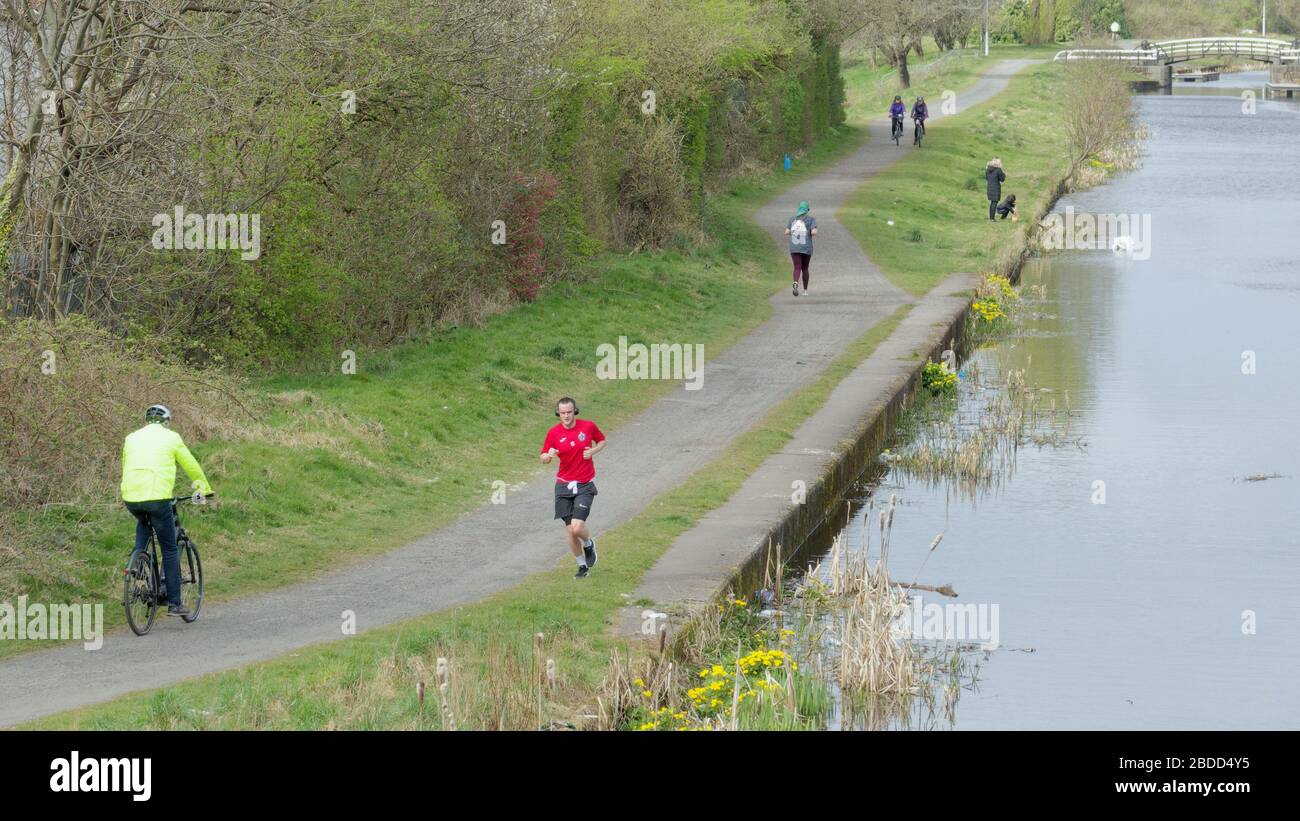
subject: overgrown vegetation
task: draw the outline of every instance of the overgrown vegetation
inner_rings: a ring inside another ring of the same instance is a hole
[[[323,368],[343,350],[392,344],[436,325],[474,323],[577,273],[581,262],[603,249],[631,249],[699,238],[701,192],[739,169],[805,148],[844,120],[837,48],[820,5],[763,0],[532,3],[520,0],[429,7],[390,0],[263,3],[236,2],[221,10],[164,0],[105,0],[64,10],[62,3],[0,13],[15,59],[6,66],[4,120],[15,139],[7,149],[6,216],[15,220],[1,313],[54,318],[80,311],[121,336],[152,338],[191,361]],[[261,256],[248,260],[237,250],[157,250],[155,214],[172,215],[175,206],[190,214],[259,214]],[[505,242],[492,243],[498,220]]]
[[[1251,0],[1124,0],[1135,36],[1149,38],[1165,38],[1236,35],[1242,32],[1259,33],[1261,28],[1260,12],[1266,10],[1268,17],[1267,32],[1270,37],[1280,36],[1286,39],[1300,34],[1300,3],[1295,0],[1270,0],[1265,4]]]
[[[991,29],[991,37],[995,42],[1006,43],[1040,44],[1111,37],[1110,24],[1119,23],[1118,36],[1124,38],[1133,36],[1127,19],[1124,0],[1011,0],[998,7]]]

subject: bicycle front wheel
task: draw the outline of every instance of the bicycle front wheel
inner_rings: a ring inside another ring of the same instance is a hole
[[[182,605],[189,611],[188,615],[182,617],[184,622],[191,623],[197,619],[203,600],[204,592],[201,560],[196,546],[186,537],[178,546],[180,551],[181,579],[180,595]]]
[[[157,581],[153,565],[146,551],[133,551],[125,570],[123,604],[128,624],[136,635],[142,636],[149,632],[156,618],[158,608]]]

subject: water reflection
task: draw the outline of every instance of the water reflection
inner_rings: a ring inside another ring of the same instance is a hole
[[[894,465],[878,467],[862,480],[855,511],[870,494],[897,492],[906,511],[896,524],[891,565],[902,579],[920,570],[935,531],[945,536],[919,581],[954,584],[963,602],[1000,604],[1004,644],[980,670],[980,691],[963,695],[954,715],[957,728],[1300,728],[1293,683],[1300,668],[1300,515],[1296,501],[1300,486],[1300,388],[1292,364],[1300,348],[1293,329],[1300,314],[1300,269],[1295,240],[1300,194],[1296,102],[1260,102],[1254,115],[1227,99],[1260,78],[1226,75],[1223,83],[1178,87],[1172,96],[1141,96],[1136,108],[1152,133],[1141,169],[1061,202],[1082,211],[1151,214],[1152,258],[1141,262],[1105,251],[1064,251],[1025,269],[1024,284],[1042,286],[1045,294],[1016,338],[979,352],[965,365],[990,383],[1028,367],[1033,386],[1070,402],[1068,415],[1047,420],[1052,429],[1066,423],[1079,445],[1021,443],[1001,480],[976,488],[930,480]],[[980,416],[982,390],[966,389],[950,419],[957,426]],[[848,545],[861,544],[866,516],[855,512],[842,532]]]

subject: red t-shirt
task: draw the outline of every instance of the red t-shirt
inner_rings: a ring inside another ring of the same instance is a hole
[[[576,419],[573,428],[567,429],[561,424],[557,424],[548,431],[539,453],[544,453],[553,447],[558,451],[559,467],[556,475],[558,481],[583,483],[593,481],[595,474],[594,459],[583,459],[583,450],[606,439],[595,423],[588,420]]]

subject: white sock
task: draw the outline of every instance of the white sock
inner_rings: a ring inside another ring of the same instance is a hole
[[[575,557],[577,564],[584,567],[586,566],[585,556],[580,555]]]
[[[585,541],[584,546],[587,547],[593,547],[594,545],[594,540],[590,538],[589,538]]]

